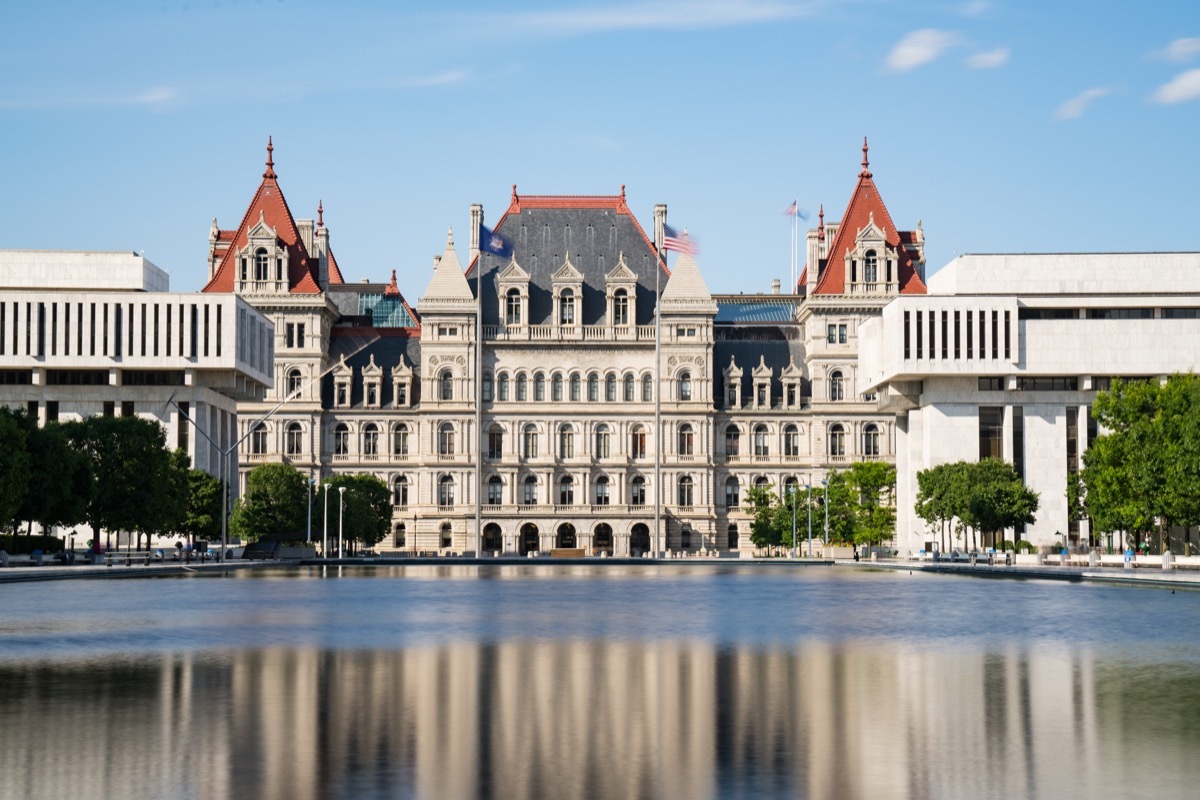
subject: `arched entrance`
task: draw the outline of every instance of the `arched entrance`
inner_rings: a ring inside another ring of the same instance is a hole
[[[635,557],[639,556],[650,551],[651,547],[650,538],[650,532],[648,526],[642,523],[638,523],[632,527],[630,537],[630,554]]]
[[[611,526],[605,523],[600,523],[595,528],[593,534],[593,550],[596,555],[606,552],[608,556],[613,556],[613,532]]]
[[[564,523],[559,526],[557,531],[555,543],[555,548],[577,548],[577,539],[576,530],[573,524],[569,523]]]
[[[521,527],[520,536],[520,544],[519,551],[521,555],[525,555],[531,552],[540,552],[539,532],[537,526],[532,523],[527,523]]]
[[[484,527],[483,532],[482,551],[494,553],[502,551],[502,532],[500,526],[495,523],[489,523]]]
[[[736,524],[731,524],[728,529],[727,547],[731,550],[736,550],[739,546],[739,532]]]

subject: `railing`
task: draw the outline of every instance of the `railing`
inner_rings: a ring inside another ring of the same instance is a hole
[[[451,514],[455,512],[455,505],[448,505],[438,504],[438,514]]]
[[[348,462],[350,459],[350,455],[345,453],[339,454],[335,453],[333,456],[333,460],[336,462]]]
[[[533,514],[538,512],[539,506],[536,504],[519,504],[517,507],[518,513],[523,514]]]
[[[486,325],[484,329],[484,340],[503,341],[526,341],[547,342],[570,341],[595,341],[599,342],[620,341],[652,342],[654,338],[654,325],[639,326],[625,325],[590,325],[586,326],[574,325],[563,326],[555,325]]]
[[[555,514],[568,514],[573,512],[576,507],[572,504],[554,504],[553,508]]]
[[[379,454],[375,453],[364,453],[361,457],[361,461],[368,462],[375,462],[380,460]]]

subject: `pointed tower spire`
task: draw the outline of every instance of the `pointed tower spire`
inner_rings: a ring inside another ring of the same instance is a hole
[[[823,208],[823,204],[821,203],[819,213],[818,238],[819,242],[825,240],[825,232]]]
[[[391,275],[391,281],[384,291],[384,296],[398,296],[400,293],[398,289],[396,269],[393,269]]]
[[[318,209],[318,219],[317,221],[318,227],[324,227],[323,220],[323,203],[319,198]]]
[[[860,173],[860,177],[870,178],[873,174],[869,171],[868,148],[867,138],[865,135],[862,148],[863,155],[862,164],[862,170]]]
[[[263,174],[263,178],[270,179],[274,179],[277,177],[273,167],[273,145],[271,136],[268,137],[267,153],[266,170]]]

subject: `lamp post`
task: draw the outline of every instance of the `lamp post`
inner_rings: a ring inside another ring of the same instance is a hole
[[[344,557],[343,544],[343,533],[344,501],[344,495],[346,491],[346,486],[339,486],[339,517],[338,540],[338,555],[339,561]]]
[[[788,495],[792,513],[792,520],[793,524],[792,528],[791,547],[791,557],[794,561],[797,557],[796,536],[796,511],[795,507],[796,495],[796,486],[788,484]]]
[[[828,490],[828,481],[823,479],[822,484],[824,488],[824,510],[825,514],[824,533],[825,546],[828,547],[829,543],[829,513]]]
[[[811,475],[809,475],[809,479],[806,484],[807,498],[808,533],[808,557],[812,559],[812,525],[811,502]]]
[[[314,488],[317,479],[310,477],[308,481],[308,504],[307,527],[307,544],[311,546],[312,540],[312,503]]]
[[[328,504],[330,483],[327,481],[321,485],[324,492],[323,536],[322,545],[322,558],[328,559]]]

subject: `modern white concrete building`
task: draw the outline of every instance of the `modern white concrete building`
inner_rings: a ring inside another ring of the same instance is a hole
[[[168,274],[138,254],[121,252],[0,251],[0,405],[28,408],[42,423],[98,415],[135,415],[156,420],[165,427],[169,445],[187,450],[195,467],[219,475],[219,449],[205,435],[227,450],[236,439],[238,403],[261,398],[272,382],[274,333],[270,322],[240,297],[168,292]],[[180,409],[194,420],[200,434],[181,415]],[[229,473],[236,476],[234,458]]]
[[[1097,391],[1108,387],[1113,377],[1161,379],[1172,373],[1194,371],[1200,363],[1200,253],[962,255],[928,278],[928,295],[897,298],[859,328],[859,391],[878,393],[880,409],[896,415],[897,544],[901,551],[917,551],[938,538],[914,512],[917,472],[939,464],[995,456],[1010,461],[1041,499],[1036,521],[1018,536],[1040,545],[1078,545],[1098,544],[1085,523],[1069,522],[1065,490],[1068,475],[1082,467],[1081,456],[1098,432],[1089,412]]]

